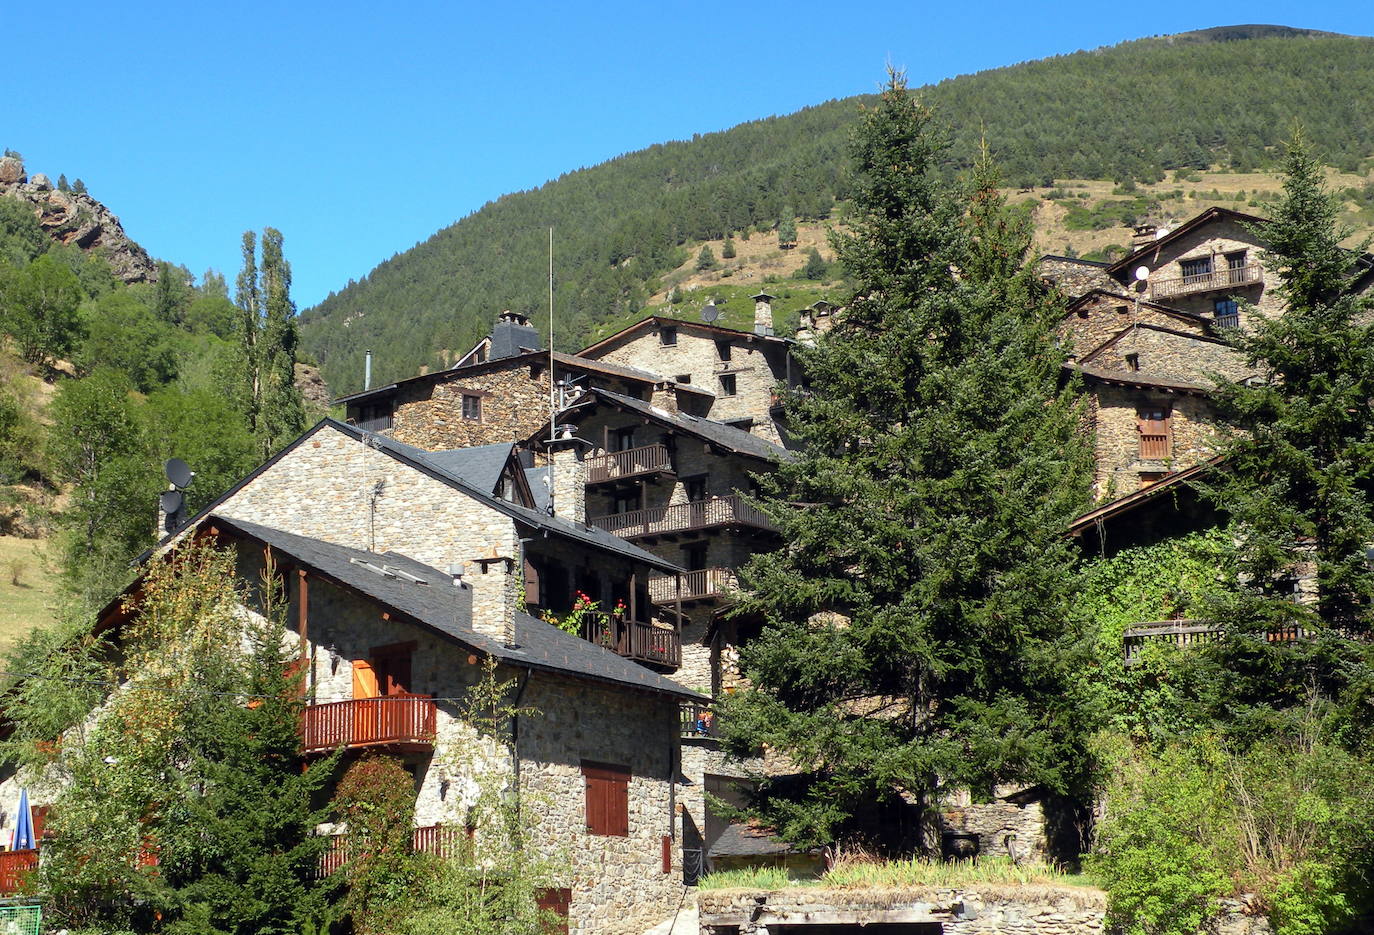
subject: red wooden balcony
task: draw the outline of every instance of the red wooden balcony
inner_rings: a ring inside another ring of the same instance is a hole
[[[0,852],[0,895],[12,895],[22,891],[30,874],[38,868],[39,852],[36,848]]]
[[[436,728],[436,707],[432,699],[418,695],[393,695],[306,706],[303,713],[302,744],[305,754],[327,753],[339,748],[386,748],[395,752],[432,752]]]
[[[674,471],[671,456],[666,446],[659,443],[598,456],[588,461],[588,484],[601,484],[654,474],[672,475]]]
[[[583,639],[604,647],[623,657],[655,666],[674,669],[681,665],[681,638],[677,630],[657,626],[648,622],[627,620],[621,616],[604,612],[587,613],[583,621],[581,635]]]
[[[1263,283],[1263,268],[1256,263],[1243,266],[1219,269],[1151,282],[1150,289],[1152,300],[1212,291],[1225,290]]]
[[[644,538],[718,527],[745,527],[766,530],[777,529],[769,517],[737,494],[590,518],[591,524],[626,539]]]
[[[687,572],[680,575],[666,575],[649,578],[649,598],[656,604],[664,605],[679,602],[687,603],[723,597],[739,585],[732,569],[716,567]]]

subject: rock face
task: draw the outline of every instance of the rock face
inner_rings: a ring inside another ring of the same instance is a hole
[[[319,368],[315,366],[296,362],[294,370],[294,382],[308,404],[323,409],[327,409],[331,399],[329,387],[322,378]]]
[[[157,268],[145,250],[125,234],[117,217],[98,201],[87,194],[55,190],[46,176],[37,173],[30,181],[21,161],[13,157],[0,158],[0,196],[13,198],[30,205],[43,229],[54,241],[100,255],[109,262],[115,275],[126,284],[157,281]]]

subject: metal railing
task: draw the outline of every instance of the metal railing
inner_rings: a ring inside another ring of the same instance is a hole
[[[587,463],[589,484],[594,484],[620,480],[652,473],[673,473],[674,468],[669,450],[662,443],[608,453],[591,459]]]
[[[436,708],[433,699],[418,695],[393,695],[306,706],[302,716],[302,746],[306,753],[328,752],[340,747],[394,746],[421,749],[432,747],[436,728]]]
[[[38,868],[39,852],[36,848],[0,852],[0,894],[11,895],[22,891],[29,875]]]
[[[736,525],[768,530],[777,528],[768,516],[737,494],[590,518],[590,524],[624,538],[635,538],[715,527]]]
[[[1190,274],[1175,278],[1150,282],[1151,298],[1161,298],[1263,283],[1263,268],[1257,264],[1249,264],[1244,266],[1230,267],[1198,273]]]
[[[716,567],[682,573],[678,575],[663,575],[649,578],[649,599],[656,604],[669,604],[678,601],[692,601],[722,596],[737,587],[737,579],[732,569]]]
[[[625,658],[666,667],[678,667],[681,663],[681,639],[678,631],[647,622],[627,620],[621,616],[602,611],[589,613],[584,617],[581,635],[583,639],[606,648]]]

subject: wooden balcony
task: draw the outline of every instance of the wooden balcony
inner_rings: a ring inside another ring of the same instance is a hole
[[[649,578],[649,594],[652,603],[664,605],[680,602],[687,603],[723,597],[739,585],[732,569],[716,567],[688,572],[681,575],[664,575]]]
[[[1123,634],[1123,651],[1126,664],[1131,665],[1137,661],[1144,646],[1148,643],[1163,643],[1180,647],[1189,647],[1218,641],[1224,638],[1224,628],[1186,619],[1172,621],[1143,623],[1126,629]],[[1268,630],[1264,635],[1266,643],[1289,643],[1308,638],[1312,632],[1296,624]],[[1334,632],[1343,638],[1368,642],[1374,634],[1369,632],[1335,627]]]
[[[22,891],[30,874],[38,868],[39,852],[36,848],[0,852],[0,895],[13,895]]]
[[[717,739],[721,736],[718,715],[709,706],[682,702],[680,706],[680,736],[684,739]]]
[[[657,667],[675,670],[681,663],[681,639],[678,631],[643,621],[632,621],[607,612],[591,612],[584,617],[581,635],[583,639],[611,650],[620,656]]]
[[[456,826],[439,824],[414,829],[411,840],[411,853],[426,854],[447,859],[458,856],[462,841],[471,836],[471,831]],[[323,878],[338,871],[353,858],[368,856],[367,839],[359,836],[343,834],[331,836],[328,847],[321,856],[317,876]]]
[[[305,707],[302,724],[302,746],[306,755],[327,753],[339,748],[384,748],[393,752],[432,752],[436,728],[436,708],[432,698],[416,695],[395,695],[312,705]]]
[[[587,463],[589,485],[618,482],[624,480],[652,475],[673,475],[674,469],[670,453],[664,444],[654,444],[606,454],[590,459]]]
[[[1263,283],[1263,268],[1257,264],[1250,264],[1242,267],[1226,268],[1164,280],[1150,281],[1150,297],[1155,300],[1207,292],[1227,290]]]
[[[738,494],[590,518],[591,524],[626,539],[646,538],[720,527],[741,527],[775,531],[776,527],[762,511],[749,504]]]

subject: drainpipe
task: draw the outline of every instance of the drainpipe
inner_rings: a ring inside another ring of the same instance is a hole
[[[516,711],[512,716],[512,733],[511,750],[513,773],[513,789],[516,825],[520,825],[522,804],[520,780],[520,757],[518,749],[520,724],[519,707],[529,681],[531,671],[527,669],[515,696],[513,707]]]

